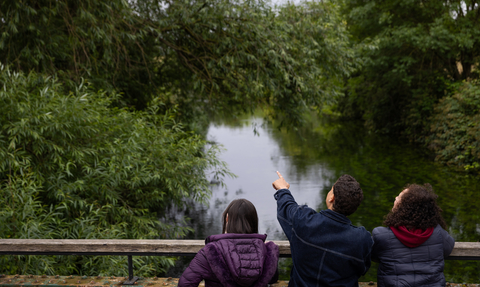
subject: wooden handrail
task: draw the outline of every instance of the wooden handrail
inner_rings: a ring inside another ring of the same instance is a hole
[[[112,255],[176,256],[191,256],[196,254],[205,245],[204,240],[126,240],[82,239],[70,239],[66,240],[58,239],[0,239],[0,255],[12,254],[39,255]],[[480,242],[456,242],[453,252],[447,259],[458,260],[480,260]],[[281,257],[291,257],[289,241],[274,241],[279,247]]]

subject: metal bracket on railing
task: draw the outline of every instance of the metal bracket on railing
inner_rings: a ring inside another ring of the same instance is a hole
[[[132,255],[128,255],[128,270],[129,276],[127,281],[123,282],[123,285],[134,285],[135,283],[139,278],[140,277],[133,276],[133,266]]]

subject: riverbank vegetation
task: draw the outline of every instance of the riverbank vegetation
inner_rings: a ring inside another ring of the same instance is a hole
[[[288,5],[275,10],[264,1],[199,1],[187,0],[179,1],[157,0],[141,1],[105,0],[67,1],[42,0],[38,1],[1,1],[0,17],[5,22],[0,28],[0,61],[18,71],[32,71],[54,75],[61,81],[78,83],[82,77],[88,79],[94,88],[123,93],[121,101],[126,106],[144,109],[153,98],[161,99],[166,108],[177,106],[178,115],[184,122],[193,123],[205,114],[214,113],[238,114],[252,111],[260,105],[266,105],[275,109],[275,115],[285,120],[285,124],[298,125],[304,110],[330,101],[338,94],[342,79],[351,69],[352,50],[348,45],[344,25],[335,6],[312,2],[306,6]]]
[[[456,1],[406,1],[402,0],[370,1],[344,0],[342,10],[348,25],[352,43],[357,46],[357,57],[361,62],[361,66],[347,81],[345,96],[339,101],[338,108],[343,116],[362,119],[371,131],[388,134],[431,149],[435,154],[438,161],[478,175],[480,159],[478,141],[480,134],[478,129],[479,95],[480,27],[480,9],[478,0]]]
[[[224,164],[218,160],[216,148],[207,149],[203,137],[208,120],[213,115],[238,116],[262,108],[266,117],[281,126],[296,129],[305,124],[306,113],[328,111],[347,120],[361,120],[370,132],[383,133],[431,149],[438,160],[477,175],[480,170],[479,124],[480,96],[479,71],[480,9],[476,0],[423,2],[399,0],[379,1],[340,0],[303,2],[272,7],[270,2],[223,0],[208,1],[190,0],[175,1],[163,0],[125,1],[86,0],[82,1],[56,0],[0,1],[0,164],[1,238],[180,238],[190,230],[179,223],[165,222],[162,211],[172,204],[185,204],[184,198],[200,201],[209,195],[207,170],[219,178],[230,175]],[[125,259],[113,257],[78,258],[74,256],[53,260],[48,257],[17,257],[2,258],[2,272],[15,273],[110,274],[113,269],[126,271]],[[172,263],[165,258],[139,259],[142,275],[154,275]]]
[[[206,142],[199,136],[185,131],[182,126],[174,121],[174,110],[158,115],[159,103],[154,101],[143,111],[135,111],[124,108],[112,108],[115,102],[121,99],[119,95],[91,91],[85,83],[68,92],[55,80],[33,72],[26,75],[0,67],[0,119],[3,127],[0,136],[0,204],[0,238],[57,239],[137,239],[182,238],[190,228],[180,226],[181,222],[160,222],[166,208],[172,204],[181,206],[187,197],[202,202],[209,194],[209,183],[205,175],[207,170],[219,176],[228,174],[224,164],[218,161],[216,148],[205,149]],[[0,263],[2,272],[28,274],[118,274],[119,270],[126,274],[126,258],[98,256],[58,256],[54,258],[46,256],[1,256]],[[170,259],[162,257],[135,258],[140,274],[155,274],[172,264]]]
[[[94,238],[127,239],[179,238],[190,230],[181,222],[168,222],[163,215],[168,206],[201,201],[210,194],[209,179],[213,176],[217,181],[230,173],[218,159],[215,147],[209,149],[201,135],[204,120],[213,114],[244,114],[263,106],[273,111],[270,116],[280,120],[284,126],[300,126],[304,111],[332,101],[340,92],[342,80],[351,70],[352,49],[348,45],[344,25],[333,5],[314,3],[304,6],[288,5],[275,10],[263,1],[108,1],[100,0],[70,1],[66,0],[16,1],[0,0],[0,144],[0,196],[1,238]],[[0,265],[4,273],[67,274],[103,275],[126,273],[126,258],[62,256],[58,257],[4,256]],[[151,257],[137,259],[137,274],[154,276],[172,264],[170,259]]]

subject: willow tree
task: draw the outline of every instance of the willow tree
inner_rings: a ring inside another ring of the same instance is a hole
[[[411,140],[423,142],[430,129],[429,117],[433,115],[435,104],[443,97],[454,93],[455,83],[479,77],[477,66],[480,59],[480,9],[478,0],[443,1],[401,0],[377,1],[343,0],[345,14],[354,43],[360,47],[358,57],[363,60],[363,66],[350,80],[350,92],[344,104],[352,108],[346,108],[344,113],[364,118],[370,127],[378,132],[407,135]]]
[[[272,8],[263,1],[205,0],[156,1],[94,0],[77,1],[61,0],[0,0],[0,62],[10,68],[1,70],[0,119],[0,189],[2,202],[0,236],[6,238],[179,238],[187,229],[159,222],[158,218],[169,204],[182,203],[185,198],[201,201],[208,193],[205,171],[214,169],[220,176],[228,173],[215,155],[215,150],[205,151],[205,141],[182,127],[178,120],[189,124],[205,114],[253,112],[258,107],[266,107],[286,124],[299,125],[304,112],[332,102],[340,93],[341,78],[351,70],[352,56],[345,37],[345,26],[332,3],[309,3]],[[113,259],[82,259],[65,256],[58,264],[51,260],[16,257],[15,261],[4,259],[6,272],[54,273],[107,273],[124,266]],[[156,266],[166,266],[143,258],[143,274],[152,274]]]
[[[214,172],[218,176],[228,174],[223,164],[217,160],[215,147],[206,150],[205,143],[199,136],[183,131],[182,126],[173,121],[173,113],[158,114],[159,106],[152,103],[145,111],[136,112],[123,108],[110,108],[119,99],[118,95],[90,91],[86,85],[77,86],[75,90],[69,91],[55,80],[33,73],[27,75],[10,71],[2,66],[0,73],[0,219],[0,238],[53,239],[138,239],[181,238],[190,229],[159,219],[165,216],[164,210],[173,203],[181,207],[187,198],[202,202],[209,194],[209,183],[205,172]],[[49,257],[1,256],[0,272],[30,274],[125,274],[127,266],[125,258],[60,256],[55,259]],[[154,275],[172,262],[167,259],[158,257],[138,259],[139,274]]]
[[[0,18],[5,22],[0,27],[0,61],[17,70],[55,73],[64,80],[78,81],[86,77],[95,87],[122,92],[124,104],[144,108],[152,98],[160,98],[169,106],[178,105],[180,114],[190,120],[200,113],[225,112],[251,112],[260,105],[274,107],[276,115],[284,117],[287,122],[298,124],[299,118],[306,108],[317,107],[335,98],[338,93],[338,78],[350,71],[349,51],[344,36],[344,23],[340,20],[333,3],[306,3],[273,9],[263,1],[208,0],[187,0],[177,1],[159,0],[125,1],[88,0],[84,1],[52,0],[9,1],[1,0]]]

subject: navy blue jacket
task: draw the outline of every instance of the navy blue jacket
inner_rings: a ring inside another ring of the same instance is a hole
[[[367,272],[371,263],[370,257],[373,243],[370,233],[363,228],[354,226],[347,217],[331,210],[317,212],[305,205],[299,206],[288,189],[281,189],[274,195],[277,202],[277,217],[282,228],[290,242],[293,264],[290,277],[289,286],[358,286],[358,278]]]
[[[445,286],[446,282],[443,272],[444,268],[444,258],[448,257],[452,251],[454,246],[454,240],[440,225],[436,225],[432,234],[422,245],[412,248],[405,246],[394,234],[389,227],[378,227],[373,230],[373,237],[375,242],[371,259],[380,263],[377,273],[377,284],[379,287],[388,286]]]

